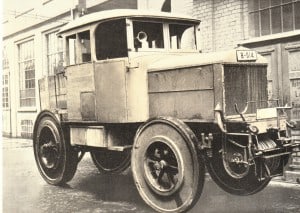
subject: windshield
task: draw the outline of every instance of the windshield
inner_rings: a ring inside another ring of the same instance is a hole
[[[161,49],[180,50],[196,50],[195,26],[192,24],[179,24],[167,23],[165,24],[157,22],[153,22],[133,21],[133,34],[135,52],[136,51],[157,50]]]
[[[190,25],[170,24],[169,26],[170,44],[170,48],[173,49],[196,49],[195,29],[195,27]]]
[[[134,39],[134,43],[135,49],[142,48],[142,49],[155,48],[164,48],[163,29],[163,24],[161,23],[138,22],[137,22],[133,22]]]

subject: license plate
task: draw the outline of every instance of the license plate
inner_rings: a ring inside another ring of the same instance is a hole
[[[277,116],[277,109],[275,108],[264,108],[260,109],[257,109],[257,115],[256,113],[257,119],[257,120],[264,119],[272,118],[276,118]]]
[[[236,51],[237,57],[237,61],[256,61],[257,59],[257,52],[253,50],[238,50]]]

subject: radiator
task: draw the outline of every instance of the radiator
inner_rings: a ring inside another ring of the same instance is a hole
[[[267,92],[267,65],[256,65],[248,64],[240,65],[228,64],[224,66],[224,84],[225,106],[225,114],[228,116],[237,114],[234,108],[234,105],[237,104],[240,111],[244,109],[248,101],[249,103],[247,113],[255,113],[257,108],[263,108],[269,106],[267,101],[268,97]]]

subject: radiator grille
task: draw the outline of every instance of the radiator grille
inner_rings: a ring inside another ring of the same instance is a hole
[[[234,108],[235,103],[237,104],[240,110],[243,110],[247,102],[249,102],[248,110],[247,113],[255,113],[257,108],[267,107],[267,72],[267,67],[263,65],[229,65],[224,65],[224,79],[225,101],[225,115],[233,115],[237,114]]]

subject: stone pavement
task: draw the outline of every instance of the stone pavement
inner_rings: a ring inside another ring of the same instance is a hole
[[[14,138],[2,137],[2,143],[1,143],[3,151],[5,151],[5,149],[16,148],[28,147],[32,147],[32,139],[16,138]],[[284,176],[273,178],[272,181],[281,182],[292,183],[296,184],[300,184],[300,171],[299,169],[295,169],[287,168],[286,172],[285,172]],[[206,173],[206,177],[209,177],[208,173],[207,175]]]

